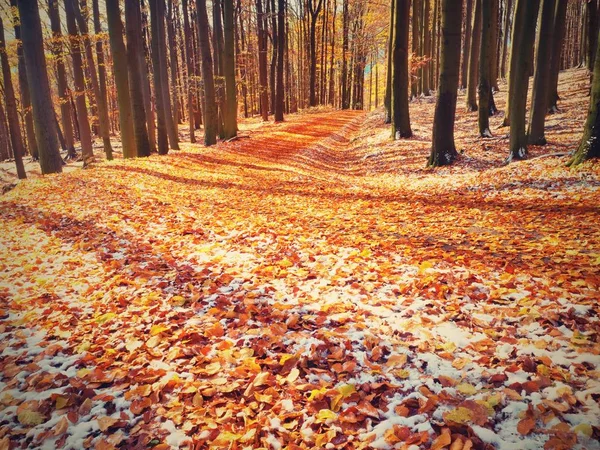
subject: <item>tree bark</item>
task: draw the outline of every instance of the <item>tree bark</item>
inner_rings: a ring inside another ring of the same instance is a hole
[[[441,9],[442,18],[441,27],[442,35],[440,40],[441,48],[439,80],[434,118],[431,154],[427,165],[433,167],[451,164],[458,155],[454,140],[454,128],[460,67],[462,3],[461,1],[458,8],[453,0],[442,0]]]
[[[422,76],[423,95],[430,96],[429,76],[431,64],[431,57],[430,26],[429,21],[430,17],[430,0],[424,0],[423,23],[422,29],[423,31],[423,51],[425,60],[423,65]]]
[[[127,63],[129,78],[129,91],[130,95],[134,137],[136,148],[136,154],[141,157],[150,156],[151,150],[146,123],[146,118],[143,93],[142,88],[142,80],[138,58],[139,53],[143,53],[143,46],[141,40],[141,14],[138,0],[125,0],[126,36],[127,34]]]
[[[262,0],[256,0],[257,20],[259,59],[259,91],[261,116],[263,121],[268,121],[268,112],[269,108],[267,80],[267,44],[266,21],[262,7]]]
[[[548,108],[550,114],[558,111],[558,102],[559,98],[558,91],[558,79],[560,67],[561,56],[566,29],[566,16],[568,0],[557,0],[556,8],[554,16],[552,47],[552,57],[550,67],[549,77]]]
[[[509,90],[510,104],[510,153],[508,161],[525,159],[527,155],[526,109],[529,74],[531,67],[539,0],[517,0],[516,5],[514,29],[512,38],[511,59],[511,67],[510,71],[511,83]]]
[[[461,74],[461,88],[466,88],[468,83],[468,68],[470,51],[472,34],[472,28],[473,0],[467,0],[466,16],[465,23],[465,38],[464,42],[462,63]]]
[[[554,16],[556,8],[556,0],[542,0],[541,16],[541,20],[537,36],[537,50],[533,86],[531,111],[529,116],[528,143],[534,145],[546,145],[544,129],[547,110],[550,64],[551,65]]]
[[[284,27],[285,19],[285,13],[286,5],[285,0],[278,0],[278,29],[280,32],[278,33],[277,60],[276,99],[275,104],[274,119],[276,122],[280,122],[284,120],[284,116],[283,112],[284,108],[284,61],[285,39]]]
[[[225,94],[225,99],[226,107],[224,113],[224,138],[229,139],[237,135],[237,106],[236,89],[234,40],[234,7],[233,0],[223,0],[224,32],[224,50],[223,54],[224,62]]]
[[[478,68],[478,60],[480,52],[481,40],[481,4],[480,0],[475,0],[472,23],[472,34],[469,58],[467,86],[467,94],[466,105],[467,111],[477,111],[478,109],[476,98],[476,92]]]
[[[593,83],[590,98],[590,104],[582,138],[578,149],[568,164],[572,166],[580,164],[588,159],[600,157],[600,46],[597,46],[594,62]]]
[[[508,48],[509,36],[511,28],[510,25],[512,21],[512,8],[513,0],[507,0],[506,8],[505,13],[505,21],[503,29],[504,30],[503,41],[503,45],[501,65],[500,73],[503,78],[507,78],[506,64],[508,52]]]
[[[192,31],[190,26],[188,0],[182,0],[183,17],[184,25],[184,37],[186,58],[186,67],[188,83],[187,86],[187,104],[189,127],[190,141],[192,144],[196,142],[195,134],[194,101],[194,83],[193,79],[194,71],[193,45],[192,38]]]
[[[480,8],[481,14],[481,39],[479,61],[479,83],[478,88],[479,100],[478,123],[480,137],[493,137],[489,127],[489,118],[491,90],[491,84],[490,80],[491,74],[492,51],[496,50],[492,48],[493,38],[492,22],[493,18],[492,3],[495,0],[475,0],[479,3],[476,9]]]
[[[412,132],[410,123],[408,94],[409,84],[408,61],[409,20],[410,0],[396,0],[395,11],[394,50],[393,55],[393,81],[392,104],[393,115],[392,120],[392,134],[393,138],[411,138]]]
[[[309,104],[312,108],[317,105],[316,96],[316,23],[324,0],[307,0],[310,15],[309,42],[309,52],[310,56],[309,67],[310,74],[309,79]]]
[[[119,110],[119,119],[121,135],[123,158],[132,158],[137,156],[132,119],[132,114],[128,73],[128,59],[125,46],[123,40],[123,25],[121,19],[121,13],[119,7],[119,0],[106,0],[106,7],[110,46],[113,59],[113,74],[115,81]]]
[[[341,109],[348,109],[350,106],[349,102],[348,69],[347,57],[349,40],[349,0],[342,0],[343,4],[343,14],[342,23],[343,27],[342,48],[342,62],[341,85]]]
[[[21,131],[19,124],[19,120],[17,107],[11,74],[11,70],[6,49],[3,23],[0,17],[0,63],[2,67],[3,81],[4,90],[6,105],[6,110],[8,118],[8,125],[18,178],[23,179],[27,178],[23,162],[24,148]]]
[[[387,58],[386,87],[384,101],[384,105],[386,113],[385,120],[385,124],[391,123],[392,112],[391,109],[392,84],[393,62],[394,34],[395,2],[395,0],[391,0],[390,9],[389,35],[388,39]]]
[[[412,0],[412,14],[411,18],[412,22],[412,38],[411,45],[412,55],[411,62],[416,64],[419,54],[419,45],[421,28],[419,24],[420,10],[420,0]],[[416,98],[419,93],[419,79],[417,76],[417,69],[412,66],[411,63],[409,75],[411,82],[411,98]],[[395,12],[394,15],[396,17]]]
[[[63,162],[59,152],[55,119],[51,96],[43,45],[41,25],[37,0],[18,0],[21,28],[21,36],[27,72],[27,77],[31,98],[36,139],[38,146],[40,166],[42,174],[57,173],[61,172]]]
[[[202,75],[204,83],[204,141],[206,146],[212,145],[216,144],[216,136],[218,131],[217,118],[217,110],[215,96],[215,90],[213,72],[213,64],[210,47],[208,18],[206,8],[206,0],[197,0],[197,13],[199,42],[202,64]]]
[[[587,63],[587,67],[591,74],[594,69],[595,58],[598,39],[598,35],[595,30],[598,30],[598,9],[597,0],[588,0],[586,4],[587,22],[587,53],[586,57]]]

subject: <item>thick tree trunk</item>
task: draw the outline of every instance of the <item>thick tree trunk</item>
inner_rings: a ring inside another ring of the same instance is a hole
[[[59,5],[57,0],[48,0],[48,6],[50,22],[53,35],[52,52],[56,62],[56,75],[61,114],[61,121],[63,126],[65,143],[67,150],[67,158],[75,158],[76,154],[74,144],[74,136],[71,115],[71,108],[68,95],[68,88],[67,79],[63,55],[62,33],[61,28],[59,10]]]
[[[545,119],[547,110],[549,79],[549,75],[552,53],[552,46],[554,17],[556,8],[556,0],[542,0],[541,16],[541,20],[537,36],[537,50],[533,86],[532,105],[529,118],[528,139],[528,143],[534,145],[545,145],[546,141],[544,133]]]
[[[600,157],[600,46],[597,46],[594,62],[593,83],[591,92],[589,109],[587,119],[585,124],[582,138],[578,149],[570,161],[568,165],[577,165],[589,159]]]
[[[457,7],[453,0],[442,0],[441,9],[441,29],[442,33],[440,41],[441,51],[440,71],[433,128],[432,147],[428,165],[433,167],[451,164],[458,155],[454,141],[454,127],[459,79],[461,39],[462,3]]]
[[[539,5],[539,0],[517,0],[516,4],[515,19],[511,53],[511,67],[510,71],[511,83],[509,92],[510,102],[510,150],[509,161],[527,158],[526,109],[529,74],[531,67],[537,16]]]
[[[42,31],[37,0],[18,0],[21,28],[21,37],[27,71],[28,86],[30,91],[36,139],[38,146],[40,166],[42,174],[55,173],[61,172],[63,162],[59,153],[56,127],[53,107],[42,38]]]
[[[143,46],[141,40],[141,14],[138,0],[125,0],[126,36],[127,34],[127,57],[129,80],[129,86],[133,124],[134,137],[137,156],[143,157],[151,155],[151,149],[146,124],[146,117],[144,105],[144,100],[142,88],[142,81],[138,58],[139,53],[143,53]]]
[[[202,64],[202,76],[204,83],[204,135],[205,133],[204,141],[207,146],[216,144],[216,136],[218,131],[217,118],[217,110],[215,96],[215,90],[213,72],[213,64],[210,47],[209,29],[208,18],[206,8],[206,0],[197,0],[198,33]]]
[[[280,32],[278,33],[277,74],[276,96],[274,118],[276,122],[280,122],[284,120],[284,116],[283,112],[284,108],[284,61],[285,39],[284,27],[286,5],[285,0],[278,0],[278,29]]]
[[[11,70],[6,49],[3,23],[0,17],[0,63],[2,67],[4,93],[5,97],[8,120],[8,125],[18,179],[26,179],[26,174],[23,162],[24,148],[21,131],[19,124],[19,118],[11,74]]]
[[[409,84],[408,49],[410,0],[396,0],[395,11],[395,20],[393,62],[393,81],[392,104],[393,115],[392,120],[392,134],[393,138],[411,138],[412,132],[410,123],[408,94]]]
[[[115,81],[119,110],[119,118],[122,146],[123,158],[132,158],[137,156],[132,119],[132,114],[128,73],[128,59],[125,46],[123,40],[123,25],[121,19],[121,13],[119,7],[119,0],[106,0],[107,24],[108,22],[109,39],[113,61],[113,74]]]
[[[587,63],[587,68],[591,73],[594,69],[595,58],[598,39],[598,35],[596,32],[598,29],[598,9],[597,0],[588,0],[586,4],[587,22],[587,53],[586,57]]]
[[[233,0],[223,0],[224,32],[224,50],[223,54],[224,62],[225,94],[225,99],[226,107],[224,113],[224,122],[223,124],[224,138],[229,139],[237,135],[237,107],[236,88],[234,42],[234,7]]]
[[[492,92],[490,79],[491,75],[491,69],[492,53],[495,49],[492,47],[493,43],[493,36],[492,23],[493,19],[492,2],[495,0],[476,0],[479,4],[476,9],[479,8],[481,12],[481,40],[479,62],[479,83],[478,87],[479,103],[478,124],[480,137],[492,137],[489,125],[490,98]]]
[[[94,157],[91,132],[86,101],[86,95],[85,78],[83,68],[82,55],[80,41],[80,36],[77,28],[75,16],[76,14],[74,0],[65,0],[65,5],[67,29],[70,36],[71,44],[71,53],[73,64],[73,75],[75,90],[75,102],[80,134],[80,140],[82,148],[82,157],[84,165],[92,161]]]
[[[387,54],[386,88],[384,100],[384,105],[386,113],[385,120],[385,124],[391,123],[392,112],[391,109],[392,84],[393,62],[394,34],[395,0],[391,0],[390,9],[390,15],[389,32]]]
[[[475,2],[473,10],[471,46],[470,45],[467,87],[467,94],[466,105],[467,111],[477,111],[478,109],[476,98],[477,77],[479,64],[479,58],[481,42],[481,0],[474,0]]]

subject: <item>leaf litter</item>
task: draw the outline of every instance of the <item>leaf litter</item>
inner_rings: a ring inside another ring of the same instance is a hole
[[[564,168],[563,159],[543,158],[502,167],[502,141],[469,151],[467,133],[474,116],[462,117],[457,125],[458,143],[468,149],[455,166],[434,171],[422,169],[427,147],[425,128],[433,105],[415,104],[416,139],[388,144],[379,113],[327,112],[291,116],[286,123],[259,127],[249,138],[208,149],[190,145],[165,157],[103,163],[90,170],[29,180],[2,197],[0,319],[0,448],[230,448],[519,449],[599,448],[600,424],[599,336],[600,232],[598,228],[599,166],[591,162],[576,170]],[[548,131],[549,144],[576,145],[578,127],[569,133]],[[587,100],[580,94],[557,120],[579,122],[578,109]],[[581,77],[582,71],[571,71],[566,76]]]

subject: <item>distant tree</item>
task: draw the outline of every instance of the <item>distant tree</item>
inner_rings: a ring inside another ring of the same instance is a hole
[[[48,11],[53,38],[51,48],[56,64],[56,76],[61,114],[61,120],[63,128],[65,144],[67,151],[67,158],[75,158],[76,154],[74,144],[74,135],[72,123],[72,113],[69,98],[69,91],[67,81],[67,77],[63,55],[63,40],[60,19],[58,0],[48,0]]]
[[[510,25],[512,21],[512,8],[513,0],[506,0],[505,15],[503,27],[503,39],[502,52],[500,64],[500,74],[504,79],[507,75],[506,65],[508,52],[510,31]]]
[[[21,36],[27,72],[27,77],[33,111],[36,139],[38,146],[40,166],[42,174],[57,173],[61,172],[63,162],[59,152],[56,125],[47,70],[42,37],[42,31],[37,0],[18,0],[21,28]]]
[[[468,83],[468,69],[470,50],[472,34],[472,16],[473,4],[474,0],[467,0],[466,16],[465,25],[465,35],[463,51],[463,61],[461,69],[461,88],[466,88]]]
[[[391,111],[391,102],[393,63],[394,31],[395,0],[391,0],[390,11],[389,34],[388,38],[387,57],[386,86],[384,101],[384,105],[386,113],[385,118],[385,124],[391,123],[392,112]]]
[[[257,22],[258,43],[259,57],[258,61],[260,110],[263,121],[268,121],[268,114],[269,106],[267,81],[267,41],[266,20],[265,15],[263,12],[263,4],[262,0],[256,0]]]
[[[235,39],[234,14],[234,5],[233,0],[223,0],[224,36],[224,50],[223,55],[225,87],[225,101],[226,107],[224,113],[223,130],[224,138],[227,139],[237,136],[237,110],[236,85],[234,39]]]
[[[509,92],[510,104],[510,153],[508,161],[524,159],[527,157],[526,110],[529,75],[533,58],[533,47],[535,36],[536,21],[539,5],[539,0],[516,0],[515,20],[512,37],[510,80]]]
[[[348,81],[348,63],[347,59],[349,39],[349,0],[342,0],[342,54],[341,88],[341,109],[350,109],[350,89]]]
[[[281,31],[278,35],[277,71],[276,86],[274,119],[276,122],[280,122],[284,120],[283,109],[284,111],[284,61],[285,39],[285,33]],[[280,31],[284,30],[286,4],[284,0],[278,0],[278,28]]]
[[[138,54],[144,52],[141,37],[141,18],[139,0],[125,0],[125,12],[127,43],[127,63],[129,79],[129,86],[134,135],[137,156],[143,157],[151,155],[151,148],[146,125],[146,117],[144,105],[144,98],[142,88],[143,85],[138,58]]]
[[[106,0],[106,10],[110,44],[113,61],[113,73],[116,85],[123,156],[125,158],[132,158],[137,156],[137,151],[135,143],[132,114],[128,70],[127,52],[123,40],[123,27],[119,5],[119,0]]]
[[[408,93],[409,84],[408,61],[409,16],[410,6],[410,0],[395,0],[395,19],[393,61],[392,118],[392,134],[393,138],[408,138],[412,136],[412,132],[410,123]]]
[[[424,0],[422,35],[423,47],[423,55],[425,59],[422,70],[422,77],[421,81],[422,85],[422,91],[425,96],[431,96],[429,80],[429,75],[431,64],[431,45],[430,12],[430,0]]]
[[[542,0],[540,25],[537,34],[537,46],[533,86],[531,111],[529,116],[528,139],[528,143],[534,145],[546,145],[546,140],[544,131],[545,119],[547,111],[550,65],[551,67],[554,17],[556,8],[556,0]]]
[[[492,19],[493,21],[493,4],[494,0],[476,0],[480,4],[475,8],[481,10],[481,36],[479,62],[479,83],[478,87],[479,101],[479,111],[478,115],[479,135],[482,137],[493,137],[489,127],[489,120],[492,90],[491,81],[491,74],[492,52],[495,52],[495,46],[493,40]]]
[[[600,157],[600,44],[596,50],[596,55],[594,61],[593,81],[590,99],[588,114],[586,122],[584,126],[584,131],[578,148],[568,164],[572,166],[580,164],[588,159]]]
[[[101,36],[103,32],[100,15],[99,0],[92,0],[93,19],[95,36],[95,50],[98,67],[98,74],[99,96],[106,112],[106,117],[105,117],[107,132],[110,138],[110,130],[111,122],[109,118],[109,111],[107,85],[107,79],[106,62],[104,52],[104,40]]]
[[[442,34],[440,39],[441,51],[440,71],[433,127],[432,147],[428,165],[433,167],[451,164],[458,155],[454,141],[454,129],[460,66],[461,34],[462,8],[462,2],[457,6],[453,0],[442,0],[441,11],[442,17],[441,30]]]
[[[415,62],[419,56],[420,52],[420,37],[421,31],[420,18],[422,11],[420,5],[422,0],[412,0],[412,12],[411,16],[412,32],[411,48],[412,52],[412,62]],[[416,98],[419,94],[419,80],[416,73],[417,71],[411,67],[410,76],[411,74],[411,98]],[[397,17],[395,11],[393,16]],[[394,18],[394,29],[396,28]],[[390,31],[390,35],[395,32]]]
[[[11,70],[6,49],[4,30],[4,25],[0,17],[0,63],[2,67],[4,94],[6,102],[6,107],[8,119],[8,124],[17,173],[18,179],[26,179],[26,174],[23,162],[24,148],[20,126],[16,101],[11,76]]]
[[[201,55],[202,67],[202,74],[204,85],[204,128],[205,136],[204,141],[207,146],[216,144],[216,136],[218,131],[217,116],[217,110],[215,96],[215,90],[213,72],[213,64],[210,46],[208,18],[206,8],[206,0],[197,0],[197,7],[199,46]]]
[[[310,55],[309,71],[310,69],[309,94],[310,99],[309,102],[310,106],[317,106],[316,93],[316,68],[317,64],[316,55],[316,23],[323,4],[323,0],[307,0],[308,8],[310,15],[310,23],[309,33],[310,39],[309,41],[310,45],[309,49]]]
[[[182,0],[182,4],[184,27],[184,37],[186,60],[186,67],[188,80],[187,93],[187,105],[189,126],[190,142],[195,144],[196,140],[195,138],[194,107],[194,82],[193,78],[194,74],[193,41],[192,29],[189,20],[189,15],[188,0]]]
[[[471,45],[469,51],[469,60],[467,86],[467,93],[466,106],[468,111],[477,111],[478,109],[476,98],[477,77],[479,65],[479,60],[481,40],[481,0],[474,0],[475,4],[473,9]]]

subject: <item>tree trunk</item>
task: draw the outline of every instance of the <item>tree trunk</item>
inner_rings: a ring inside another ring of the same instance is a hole
[[[333,0],[333,9],[332,30],[330,43],[331,43],[330,61],[329,88],[329,104],[334,107],[335,101],[335,81],[334,76],[335,72],[334,65],[335,47],[336,31],[335,24],[336,26],[336,14],[337,4],[336,0]]]
[[[167,33],[165,42],[168,42],[169,56],[170,82],[170,95],[172,110],[173,122],[173,126],[175,130],[175,134],[178,136],[179,113],[178,102],[179,95],[178,94],[178,69],[177,46],[175,28],[176,22],[173,10],[174,5],[172,0],[164,0],[167,2],[168,6],[166,18],[166,29]],[[166,52],[165,54],[165,62],[167,59]],[[162,7],[164,10],[164,2]]]
[[[309,42],[309,55],[310,53],[309,69],[310,73],[309,78],[309,105],[312,107],[317,106],[316,93],[316,24],[324,0],[308,0],[308,7],[310,15]]]
[[[419,55],[419,38],[421,29],[419,25],[420,7],[420,0],[412,0],[412,39],[411,43],[412,57],[412,63],[416,63]],[[419,80],[417,76],[417,70],[411,65],[409,75],[411,82],[411,98],[417,98],[419,91]],[[396,17],[395,12],[394,15]]]
[[[237,135],[237,107],[236,88],[234,42],[234,7],[233,0],[223,0],[224,32],[224,50],[223,54],[225,87],[225,99],[226,107],[224,111],[224,138],[229,139]]]
[[[441,9],[441,27],[442,35],[440,41],[441,46],[440,71],[434,119],[431,155],[427,165],[433,167],[451,164],[458,155],[454,141],[454,127],[459,79],[460,66],[462,2],[457,6],[453,0],[442,0]]]
[[[87,67],[98,112],[98,119],[99,127],[105,153],[108,160],[112,160],[112,148],[110,138],[108,112],[106,98],[102,97],[100,90],[98,78],[93,57],[92,40],[89,31],[87,21],[83,16],[80,9],[79,0],[66,0],[71,2],[71,6],[77,22],[80,34],[84,40],[85,54]]]
[[[71,109],[68,94],[68,88],[66,72],[63,57],[63,53],[62,34],[60,22],[59,7],[57,0],[48,0],[48,6],[51,28],[53,35],[52,52],[56,62],[56,75],[61,114],[61,119],[64,132],[65,145],[67,149],[67,158],[75,158],[76,154],[74,144],[74,137],[71,116]]]
[[[204,141],[206,146],[212,145],[216,144],[216,136],[218,131],[217,116],[217,110],[215,96],[215,90],[213,72],[213,64],[210,47],[209,30],[208,18],[206,8],[206,0],[197,0],[197,8],[199,44],[202,62],[202,76],[204,83]]]
[[[268,121],[268,111],[269,109],[267,79],[267,44],[266,21],[262,7],[262,0],[256,0],[257,20],[259,59],[259,81],[260,103],[261,115],[263,121]]]
[[[409,113],[408,91],[409,87],[408,56],[409,22],[410,0],[395,0],[395,20],[393,62],[393,81],[392,104],[393,115],[392,120],[392,134],[393,138],[410,138],[412,135]]]
[[[538,29],[537,40],[537,50],[533,86],[531,111],[529,116],[528,143],[534,145],[545,145],[546,141],[544,133],[545,119],[547,110],[549,79],[549,75],[552,53],[552,46],[554,17],[556,8],[556,0],[542,0],[541,17],[541,22]]]
[[[533,47],[535,36],[536,23],[539,4],[539,0],[517,0],[516,5],[514,29],[512,38],[511,59],[511,67],[510,71],[511,83],[509,91],[510,103],[510,150],[509,161],[527,158],[526,110],[529,73],[532,60]]]
[[[598,6],[596,2],[598,0],[588,0],[586,4],[587,22],[587,53],[586,57],[587,61],[587,67],[591,74],[594,69],[595,58],[598,39],[598,35],[595,30],[598,30]]]
[[[386,88],[384,100],[384,105],[386,113],[385,120],[385,124],[391,123],[392,112],[391,109],[392,82],[393,64],[394,33],[395,25],[394,27],[395,7],[395,0],[391,0],[390,9],[390,15],[389,32],[387,54]]]
[[[121,135],[123,158],[132,158],[137,156],[132,119],[132,112],[129,81],[128,74],[128,59],[123,39],[123,25],[121,19],[121,13],[119,7],[119,0],[106,0],[106,10],[110,44],[113,61],[113,74],[116,86],[119,110],[119,119]]]
[[[467,84],[467,94],[466,105],[467,111],[477,111],[478,109],[476,98],[476,92],[478,68],[478,60],[480,52],[481,40],[481,0],[475,0],[472,23],[472,36],[469,57],[468,75]]]
[[[189,21],[189,15],[188,0],[182,0],[183,17],[184,25],[184,37],[186,58],[186,67],[188,83],[187,86],[187,105],[189,126],[190,142],[195,144],[196,140],[195,138],[194,109],[194,82],[193,78],[194,70],[193,48],[192,37],[192,32]]]
[[[578,149],[568,164],[572,166],[577,165],[589,159],[600,157],[600,46],[597,46],[594,62],[593,83],[591,92],[589,109],[587,119],[585,124],[582,138]]]
[[[426,96],[430,96],[429,76],[431,64],[431,60],[430,23],[430,0],[424,0],[423,23],[422,29],[423,31],[423,49],[425,61],[424,61],[422,73],[422,78],[423,94]]]
[[[154,86],[157,122],[158,142],[158,153],[162,155],[167,154],[169,149],[167,125],[166,99],[164,97],[165,89],[168,94],[168,79],[164,79],[162,67],[165,55],[161,59],[161,47],[164,48],[161,42],[161,25],[164,33],[164,21],[159,15],[159,7],[158,3],[163,0],[149,0],[151,20],[151,50],[154,81]]]
[[[143,93],[142,88],[142,81],[138,58],[139,53],[143,53],[143,46],[141,40],[141,14],[138,0],[125,0],[126,36],[127,34],[127,63],[129,78],[129,88],[133,125],[134,139],[136,147],[136,154],[140,157],[150,156],[151,150],[146,124],[146,118]]]
[[[349,39],[349,0],[343,0],[343,18],[342,22],[343,27],[342,50],[342,62],[341,85],[341,109],[347,109],[350,107],[348,99],[348,93],[349,89],[348,82],[348,67],[347,58]]]
[[[33,117],[36,139],[38,146],[40,166],[42,174],[57,173],[61,172],[63,162],[59,152],[55,119],[45,59],[40,18],[37,0],[18,0],[21,28],[21,36],[27,73],[27,77],[33,111]]]
[[[499,9],[499,0],[491,0],[492,15],[491,24],[491,37],[492,35],[490,46],[490,72],[491,104],[493,103],[493,92],[497,92],[499,90],[498,81],[498,64],[499,46],[498,31]]]
[[[481,13],[481,40],[479,62],[479,83],[478,87],[479,101],[479,110],[478,117],[479,133],[480,137],[493,137],[489,128],[489,119],[491,88],[490,75],[491,77],[491,65],[492,57],[491,53],[495,50],[492,46],[493,33],[492,26],[493,17],[492,4],[493,0],[476,0],[478,4],[475,10],[480,9]]]
[[[4,27],[0,17],[0,63],[2,67],[3,81],[4,90],[8,120],[8,125],[18,179],[26,179],[26,174],[22,159],[24,154],[24,148],[21,131],[19,124],[19,119],[15,95],[11,75],[11,69],[6,51]]]
[[[80,140],[82,148],[82,157],[84,165],[92,161],[94,157],[93,150],[91,132],[86,101],[86,95],[85,78],[83,68],[82,55],[80,41],[80,34],[78,33],[75,16],[76,13],[73,0],[65,0],[65,5],[67,28],[71,42],[71,53],[73,64],[73,75],[75,90],[75,102],[80,134]]]
[[[110,139],[110,123],[108,111],[107,80],[103,43],[103,39],[99,37],[103,32],[100,19],[99,3],[98,0],[93,0],[93,11],[94,29],[96,36],[96,42],[95,46],[96,52],[96,57],[98,65],[98,73],[99,95],[106,111],[106,126]],[[111,150],[111,158],[112,156],[112,148]]]
[[[556,8],[554,16],[552,47],[552,56],[549,74],[548,103],[549,114],[559,111],[557,104],[559,99],[558,92],[558,79],[560,68],[560,64],[561,56],[566,29],[566,16],[568,0],[557,0]]]
[[[284,111],[284,61],[285,39],[284,27],[285,19],[285,13],[286,5],[285,0],[278,0],[278,30],[280,31],[278,34],[277,75],[276,96],[274,116],[275,122],[280,122],[284,120],[283,109]]]
[[[138,60],[139,68],[142,80],[142,89],[144,100],[144,107],[146,118],[146,123],[151,153],[157,152],[157,126],[155,118],[155,109],[153,109],[152,96],[152,92],[149,74],[151,71],[146,56],[150,54],[148,43],[147,34],[145,30],[149,28],[146,13],[142,13],[142,9],[138,8],[138,20],[141,25],[141,39],[143,50],[138,55]],[[142,8],[144,3],[142,0]]]

